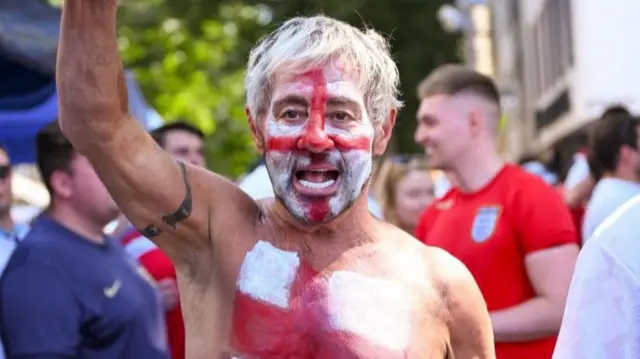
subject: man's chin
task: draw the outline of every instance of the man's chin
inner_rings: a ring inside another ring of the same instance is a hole
[[[325,217],[321,219],[311,217],[307,215],[297,216],[299,215],[294,215],[295,218],[300,224],[310,226],[316,226],[330,223],[331,222],[336,218],[336,216],[328,215]]]
[[[318,204],[319,200],[317,198],[310,202],[301,201],[290,205],[285,202],[283,202],[288,212],[301,224],[311,226],[316,226],[330,223],[341,218],[344,215],[349,212],[355,203],[354,201],[337,206],[333,206],[329,203],[330,199],[324,199],[324,203]],[[319,212],[322,212],[321,216]]]

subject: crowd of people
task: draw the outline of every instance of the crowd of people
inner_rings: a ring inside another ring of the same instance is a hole
[[[10,154],[0,146],[0,336],[6,359],[135,358],[335,358],[628,359],[640,356],[640,266],[637,236],[632,229],[640,216],[640,119],[619,106],[610,107],[595,124],[578,166],[586,169],[569,183],[503,160],[497,148],[501,108],[494,80],[464,66],[446,65],[435,70],[420,83],[415,139],[426,151],[419,155],[384,154],[401,103],[397,100],[398,75],[385,41],[375,32],[364,32],[323,16],[292,19],[259,44],[250,55],[247,78],[248,116],[262,160],[235,183],[205,170],[204,133],[186,122],[173,122],[147,133],[121,110],[116,47],[103,46],[115,41],[108,18],[115,13],[115,0],[110,8],[90,2],[75,3],[63,24],[59,63],[61,118],[40,131],[36,141],[37,165],[50,197],[50,206],[30,223],[13,223],[10,213],[12,203]],[[72,98],[95,85],[102,99]],[[77,56],[77,47],[100,55],[100,63],[91,64],[93,57]],[[94,21],[77,21],[82,5],[89,8]]]

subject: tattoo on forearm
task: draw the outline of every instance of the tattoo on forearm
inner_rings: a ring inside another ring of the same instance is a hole
[[[174,212],[163,216],[162,219],[163,223],[168,225],[175,229],[177,224],[190,216],[192,211],[192,200],[191,187],[187,177],[187,173],[185,164],[181,162],[178,162],[185,187],[185,197],[183,201]],[[156,237],[162,233],[162,231],[159,227],[152,224],[150,224],[140,231],[142,235],[148,238]]]

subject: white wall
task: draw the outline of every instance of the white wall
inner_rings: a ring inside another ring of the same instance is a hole
[[[575,116],[582,119],[598,117],[607,105],[621,101],[634,111],[640,112],[640,41],[637,37],[640,33],[640,0],[572,0],[575,64],[572,86],[572,102]]]
[[[527,24],[533,23],[539,16],[545,3],[548,0],[515,0],[520,2],[520,6],[522,18],[524,23]]]
[[[536,134],[530,150],[544,150],[560,139],[599,117],[606,107],[612,104],[622,103],[636,113],[640,113],[640,41],[638,37],[640,33],[640,0],[571,0],[573,44],[573,66],[568,69],[539,95],[531,99],[530,108],[525,109],[530,113],[547,107],[566,87],[570,89],[571,112],[565,115]],[[523,29],[539,20],[544,5],[551,0],[520,0]],[[533,64],[540,63],[539,54],[527,53],[525,57],[527,71],[531,71]],[[534,74],[529,72],[526,77],[528,91],[530,95]],[[532,116],[526,120],[532,125],[534,120]],[[493,0],[496,5],[503,0]],[[498,59],[508,55],[498,54]],[[497,36],[507,37],[506,33]]]

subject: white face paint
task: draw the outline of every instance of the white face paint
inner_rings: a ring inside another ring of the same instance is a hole
[[[278,307],[284,309],[288,308],[291,294],[291,287],[296,277],[300,263],[300,260],[296,253],[280,250],[269,243],[264,241],[258,241],[254,247],[247,253],[243,262],[237,282],[237,289],[241,292],[255,299]]]
[[[266,143],[265,159],[276,197],[280,199],[291,213],[300,220],[307,223],[325,222],[335,218],[352,205],[360,195],[372,172],[372,145],[375,132],[374,126],[367,114],[364,104],[364,98],[356,83],[344,79],[332,67],[285,80],[276,84],[272,103],[266,123],[265,137]]]

